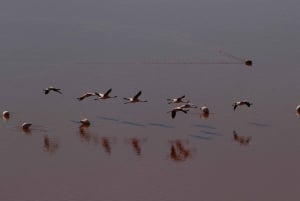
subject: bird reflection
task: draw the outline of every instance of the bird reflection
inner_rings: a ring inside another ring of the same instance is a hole
[[[29,128],[22,128],[23,133],[27,135],[31,135],[31,129]]]
[[[209,113],[202,113],[201,111],[200,116],[200,118],[203,119],[208,119],[209,117]]]
[[[106,153],[109,155],[112,153],[112,144],[114,144],[115,140],[114,138],[108,137],[103,137],[99,138],[98,136],[93,136],[93,142],[97,145],[101,145]]]
[[[200,108],[200,112],[201,110],[200,114],[200,118],[203,119],[208,119],[210,112],[208,108],[209,107],[203,106],[201,107]]]
[[[106,153],[110,155],[111,153],[111,147],[109,139],[107,137],[103,137],[101,140],[101,143]]]
[[[236,133],[236,131],[233,131],[233,140],[237,142],[241,145],[248,145],[250,143],[251,139],[251,137],[241,136]]]
[[[58,149],[58,144],[55,140],[51,139],[46,135],[45,137],[44,135],[43,145],[44,151],[48,152],[53,153]]]
[[[134,138],[131,138],[127,140],[128,144],[130,144],[134,152],[137,156],[140,156],[142,152],[142,150],[141,143],[145,141],[145,139],[138,138],[132,137]]]
[[[89,133],[88,128],[89,126],[84,125],[80,125],[79,127],[79,131],[80,137],[83,141],[90,142],[91,136]]]
[[[187,149],[184,145],[182,140],[174,140],[176,141],[171,141],[170,154],[171,159],[174,161],[184,161],[190,157],[191,155],[191,150]]]
[[[141,151],[140,140],[136,138],[132,138],[131,140],[130,138],[130,142],[132,146],[134,151],[135,151],[136,155],[140,156],[141,155]]]

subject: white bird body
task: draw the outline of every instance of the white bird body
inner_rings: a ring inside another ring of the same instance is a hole
[[[86,93],[81,96],[77,98],[80,102],[81,101],[88,97],[92,96],[96,96],[96,93],[88,92]]]
[[[123,104],[126,104],[130,103],[145,102],[149,102],[146,100],[140,100],[139,97],[142,93],[142,91],[139,91],[134,97],[128,98],[123,98],[123,99],[128,101]]]
[[[33,124],[24,122],[22,125],[22,128],[25,129],[29,129],[32,125]]]
[[[250,101],[244,100],[242,101],[238,101],[236,102],[232,105],[234,110],[237,110],[235,109],[239,106],[246,105],[248,107],[249,107],[254,104],[249,102]]]
[[[200,110],[205,114],[209,114],[209,110],[208,107],[204,106],[200,107]]]
[[[168,98],[167,101],[169,101],[168,104],[177,103],[189,103],[189,101],[183,101],[183,100],[185,97],[185,95],[182,96],[177,98]]]
[[[186,108],[196,108],[198,107],[191,103],[187,103],[185,104],[184,104],[178,107],[185,109]]]
[[[166,113],[170,113],[171,111],[171,116],[173,120],[176,116],[176,114],[179,110],[180,111],[186,114],[189,110],[183,108],[179,106],[180,107],[176,107]]]
[[[90,125],[90,121],[86,118],[85,118],[81,120],[80,119],[81,124],[85,126],[89,126]]]
[[[61,89],[53,87],[54,86],[49,86],[48,88],[44,89],[44,93],[47,94],[51,91],[54,91],[61,94],[63,93],[60,91]]]
[[[7,111],[3,111],[3,113],[2,114],[5,119],[8,119],[10,117],[10,113]]]
[[[109,90],[104,93],[105,94],[95,92],[97,93],[94,94],[98,97],[94,100],[105,99],[115,98],[118,96],[110,96],[110,91],[111,93],[112,89],[109,89]]]

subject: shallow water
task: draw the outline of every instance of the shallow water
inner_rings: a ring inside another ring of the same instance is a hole
[[[190,16],[199,16],[193,6],[201,6],[194,2],[184,6],[178,2],[167,10],[167,1],[162,3],[163,9],[158,11],[158,16],[164,16],[161,21],[145,11],[155,7],[156,3],[144,5],[138,4],[137,10],[122,4],[107,3],[106,8],[115,12],[114,8],[125,14],[124,18],[107,13],[110,19],[95,20],[95,16],[100,17],[106,14],[97,14],[93,7],[100,4],[93,2],[85,5],[77,1],[69,11],[64,1],[60,10],[54,5],[36,5],[42,10],[30,12],[30,7],[14,7],[7,3],[6,9],[19,9],[18,15],[2,11],[1,25],[5,28],[1,36],[3,43],[1,50],[0,88],[1,110],[10,110],[11,118],[0,123],[0,156],[1,160],[0,183],[0,200],[12,201],[19,200],[104,200],[159,201],[203,200],[207,201],[268,200],[298,200],[300,184],[299,138],[299,118],[294,111],[299,102],[298,68],[296,61],[298,51],[289,36],[295,34],[293,26],[286,19],[295,20],[299,15],[291,4],[287,4],[290,14],[281,18],[285,12],[275,6],[269,10],[270,15],[280,17],[273,19],[266,17],[256,23],[251,12],[245,11],[240,20],[230,16],[225,18],[243,27],[233,30],[224,28],[224,35],[214,36],[217,32],[208,24],[202,25],[208,32],[202,33],[201,45],[196,45],[200,39],[195,35],[200,32],[194,20],[189,24],[179,24],[190,20],[184,15],[191,8]],[[186,114],[178,113],[174,120],[167,112],[172,108],[165,99],[182,95],[199,107],[205,105],[210,108],[211,114],[207,119],[201,118],[199,109],[192,109]],[[232,60],[217,54],[216,44],[243,55],[250,55],[254,62],[253,68],[241,64],[208,64]],[[102,63],[102,61],[168,61],[173,59],[208,61],[204,64],[177,64],[171,65],[122,62],[118,63]],[[92,97],[82,101],[75,99],[86,92],[103,92],[112,87],[112,95],[118,95],[116,99],[94,101]],[[143,91],[141,99],[148,99],[148,103],[124,104],[123,97],[133,97],[139,90]],[[232,104],[244,98],[255,104],[249,108],[242,106],[233,111]],[[62,89],[63,95],[57,93],[43,94],[43,89],[51,84]],[[184,12],[170,24],[170,17],[163,14],[173,14],[181,8]],[[26,121],[34,124],[29,132],[22,131],[21,124]],[[86,117],[92,122],[90,127],[81,127],[79,120]],[[227,6],[206,2],[206,8],[222,8]],[[140,21],[132,22],[131,11],[141,16]],[[210,22],[221,29],[224,23],[211,18]],[[260,35],[262,29],[270,33],[270,37],[264,38]],[[277,32],[284,27],[292,28],[290,33]],[[84,11],[77,16],[75,10],[80,8]],[[241,19],[248,19],[247,27],[242,23]],[[274,27],[265,24],[276,20]],[[257,16],[264,16],[262,11],[258,10]],[[249,4],[250,8],[257,9],[257,5]],[[142,25],[145,20],[149,23],[149,27]],[[282,38],[274,45],[275,37]],[[57,12],[55,17],[50,10]],[[69,15],[63,13],[68,10]]]

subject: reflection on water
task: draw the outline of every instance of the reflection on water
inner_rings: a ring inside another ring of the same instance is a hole
[[[185,147],[187,146],[183,144],[189,143],[181,140],[173,140],[175,141],[170,141],[171,147],[170,146],[170,151],[169,155],[172,160],[175,161],[185,161],[189,158],[191,157],[191,150]]]
[[[135,138],[131,138],[133,139],[130,139],[130,144],[131,144],[134,151],[135,151],[136,155],[140,156],[141,154],[141,148],[139,139]]]
[[[234,132],[233,130],[233,139],[234,141],[239,143],[241,145],[248,145],[250,143],[251,139],[251,137],[238,135],[235,130]]]
[[[90,126],[84,125],[80,125],[79,128],[79,132],[81,140],[88,142],[90,142],[91,136],[89,133],[88,128]]]
[[[105,152],[106,153],[109,155],[112,153],[112,144],[114,143],[115,139],[110,137],[103,137],[99,138],[96,134],[94,137],[93,135],[93,142],[97,145],[101,145]]]
[[[200,119],[208,119],[210,115],[209,113],[200,113]]]
[[[5,122],[9,120],[9,117],[2,116],[3,121]]]
[[[110,155],[111,153],[111,144],[109,138],[105,137],[102,137],[101,140],[101,144],[104,149],[105,152]]]
[[[31,129],[29,128],[22,128],[23,133],[27,135],[30,135],[31,133]]]
[[[45,152],[53,153],[57,151],[58,147],[59,147],[57,142],[55,141],[57,140],[51,139],[46,135],[45,137],[44,135],[43,143],[43,147]]]
[[[129,143],[132,147],[136,155],[139,156],[141,155],[141,139],[135,138],[131,138],[127,141],[129,141]]]

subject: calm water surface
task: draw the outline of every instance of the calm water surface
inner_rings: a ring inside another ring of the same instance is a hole
[[[236,9],[214,2],[182,4],[178,2],[168,8],[168,1],[160,3],[156,2],[145,4],[129,1],[129,5],[109,3],[103,5],[90,1],[88,5],[75,1],[68,10],[68,1],[64,1],[59,10],[56,3],[45,5],[31,1],[25,4],[15,6],[7,2],[0,23],[3,28],[0,36],[3,43],[1,50],[0,87],[1,111],[7,110],[11,111],[11,118],[0,122],[0,200],[12,201],[53,200],[154,201],[199,201],[239,201],[265,201],[298,200],[300,196],[299,118],[294,111],[299,103],[298,50],[293,37],[297,32],[293,22],[299,27],[297,5],[287,3],[285,7],[289,12],[277,5],[272,8],[262,5],[274,19],[265,16],[264,11],[250,3],[247,8],[258,9],[255,14],[242,10],[243,6],[238,4]],[[140,61],[199,60],[207,63],[236,62],[217,53],[219,46],[236,55],[254,60],[254,66],[249,68],[242,64],[157,65],[145,64],[105,64],[100,61]],[[178,113],[174,120],[167,112],[172,108],[165,99],[182,95],[186,95],[186,99],[198,106],[206,105],[213,112],[207,119],[201,118],[199,109],[190,109],[189,114]],[[116,99],[96,101],[92,98],[79,102],[76,98],[86,92],[103,92],[112,87],[112,95],[118,95]],[[150,102],[124,105],[123,97],[131,97],[140,90],[144,91],[141,98]],[[233,112],[232,105],[235,101],[245,99],[254,102],[252,108],[242,107]],[[51,93],[45,96],[42,90],[51,84],[62,89],[63,94]],[[87,117],[91,122],[91,127],[80,127],[79,120]],[[22,131],[21,126],[24,121],[34,124],[29,132]],[[206,10],[217,8],[219,20]],[[227,16],[232,10],[242,17]],[[160,7],[154,17],[149,10]],[[205,13],[210,26],[196,8]],[[289,33],[282,32],[283,28],[289,28]],[[98,13],[96,7],[100,7],[103,12]],[[37,9],[30,8],[35,3]],[[229,6],[235,1],[228,1]],[[194,19],[199,16],[200,22]]]

